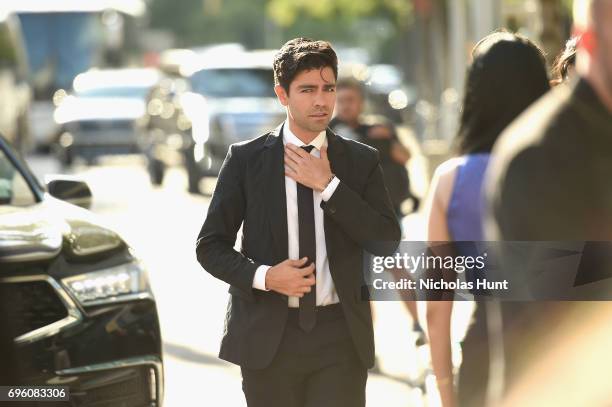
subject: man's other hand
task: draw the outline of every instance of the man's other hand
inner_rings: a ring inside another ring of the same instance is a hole
[[[289,296],[303,297],[305,293],[310,292],[315,282],[315,267],[314,263],[304,267],[308,260],[306,257],[298,260],[292,260],[288,259],[272,267],[267,271],[265,280],[266,288],[273,291]]]

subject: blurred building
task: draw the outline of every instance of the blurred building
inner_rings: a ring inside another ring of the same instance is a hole
[[[555,0],[413,0],[415,21],[413,27],[410,54],[414,61],[414,80],[420,100],[416,109],[421,121],[419,135],[425,152],[431,159],[431,169],[448,157],[451,142],[457,131],[459,109],[464,88],[465,69],[469,61],[471,49],[481,38],[498,29],[503,28],[525,35],[543,48],[550,62],[562,48],[570,33],[569,8],[571,1]]]

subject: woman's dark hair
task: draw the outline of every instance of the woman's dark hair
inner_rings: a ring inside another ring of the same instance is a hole
[[[580,37],[576,36],[571,38],[566,42],[565,49],[557,56],[553,65],[551,77],[555,85],[559,84],[568,79],[571,67],[575,66],[577,46]]]
[[[291,83],[300,72],[315,69],[319,69],[329,67],[333,70],[335,79],[337,79],[338,73],[338,63],[337,56],[330,43],[325,41],[317,41],[307,38],[300,37],[286,42],[275,56],[273,64],[275,84],[282,86],[288,93]]]
[[[491,151],[495,142],[504,129],[522,112],[550,89],[543,52],[533,43],[525,37],[508,32],[500,31],[489,35],[480,41],[472,51],[473,61],[467,72],[466,87],[457,140],[457,149],[460,154],[466,154]]]

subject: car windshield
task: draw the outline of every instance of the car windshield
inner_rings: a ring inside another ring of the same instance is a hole
[[[76,92],[76,95],[80,97],[89,97],[128,98],[145,99],[149,91],[149,87],[98,87]]]
[[[33,205],[37,201],[27,182],[21,173],[13,164],[7,156],[2,148],[0,148],[0,205],[25,206]]]
[[[232,97],[275,97],[274,88],[273,72],[271,69],[245,68],[229,68],[227,69],[207,69],[194,73],[191,78],[191,83],[192,89],[196,92],[209,97],[227,98]]]

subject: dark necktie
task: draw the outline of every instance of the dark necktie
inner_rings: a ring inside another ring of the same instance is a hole
[[[316,237],[315,230],[314,209],[313,190],[297,182],[298,220],[299,218],[299,258],[308,257],[307,267],[311,262],[316,264]],[[316,302],[316,285],[312,285],[310,293],[305,293],[303,297],[299,299],[299,326],[306,332],[311,331],[316,323],[316,316],[315,312]],[[309,153],[315,146],[302,146],[303,149]]]

